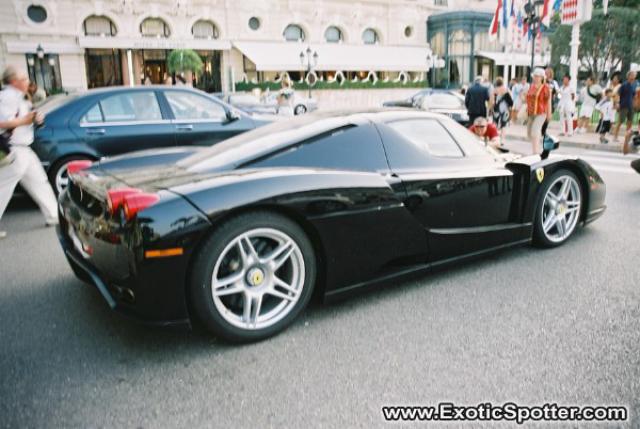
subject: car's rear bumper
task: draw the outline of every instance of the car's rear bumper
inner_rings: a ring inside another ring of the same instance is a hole
[[[109,280],[87,261],[83,257],[74,247],[69,235],[63,231],[63,227],[60,224],[57,228],[58,237],[64,253],[74,273],[80,280],[92,285],[96,288],[110,308],[127,317],[146,324],[160,326],[179,326],[190,327],[191,323],[189,317],[185,314],[185,318],[169,319],[164,319],[155,317],[148,314],[136,304],[136,298],[135,291],[126,285],[120,286]]]
[[[59,225],[57,229],[60,244],[76,276],[87,283],[94,285],[111,308],[127,316],[148,324],[159,325],[189,325],[189,312],[187,304],[186,285],[190,257],[197,244],[201,229],[207,227],[209,221],[181,197],[166,197],[170,201],[145,211],[144,223],[135,222],[127,227],[91,212],[70,195],[72,186],[59,197]],[[144,251],[176,247],[176,239],[183,247],[183,254],[169,257],[146,257]],[[191,222],[174,222],[174,218],[182,215]]]

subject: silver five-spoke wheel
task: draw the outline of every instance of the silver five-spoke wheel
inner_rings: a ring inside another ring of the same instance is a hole
[[[224,248],[215,265],[211,282],[211,291],[214,303],[220,315],[230,324],[243,329],[262,329],[273,325],[288,315],[294,307],[301,294],[305,278],[305,264],[301,250],[293,239],[282,231],[270,228],[255,228],[236,237]]]
[[[582,203],[581,192],[580,186],[572,175],[562,175],[554,180],[554,181],[548,188],[544,197],[541,215],[542,231],[547,239],[553,243],[560,243],[567,239],[573,232],[578,222]]]
[[[63,164],[56,172],[54,181],[56,190],[58,194],[62,193],[66,189],[68,185],[69,180],[67,167],[68,163]]]

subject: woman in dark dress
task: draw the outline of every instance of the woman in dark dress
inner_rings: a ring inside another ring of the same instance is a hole
[[[494,89],[493,118],[495,124],[500,133],[500,140],[502,145],[503,129],[509,123],[511,110],[514,103],[508,88],[501,77],[498,77],[495,82]]]

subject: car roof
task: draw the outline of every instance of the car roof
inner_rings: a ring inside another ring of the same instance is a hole
[[[450,118],[440,114],[399,108],[375,108],[364,110],[343,110],[319,112],[299,116],[283,121],[278,121],[232,137],[182,160],[178,164],[188,169],[193,169],[197,171],[223,169],[233,166],[241,165],[248,160],[263,156],[295,143],[315,138],[322,135],[350,127],[376,123],[384,123],[404,119],[431,118],[445,120]]]

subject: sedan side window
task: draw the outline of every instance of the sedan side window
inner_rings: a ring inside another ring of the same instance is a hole
[[[186,92],[178,91],[166,91],[165,95],[174,115],[175,119],[180,120],[200,120],[222,122],[226,117],[226,111],[221,105],[203,96]]]
[[[82,119],[81,122],[86,123],[96,123],[103,122],[102,112],[101,112],[99,104],[96,104],[88,111]]]
[[[147,92],[139,92],[124,93],[108,97],[99,102],[105,122],[131,122],[140,121],[161,120],[162,116],[158,102],[155,93],[151,91]]]
[[[386,125],[398,133],[408,142],[415,147],[418,151],[423,152],[427,155],[439,157],[463,157],[463,152],[453,138],[441,124],[437,120],[425,119],[415,119],[411,120],[403,120],[391,122]]]

